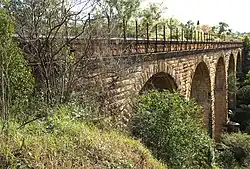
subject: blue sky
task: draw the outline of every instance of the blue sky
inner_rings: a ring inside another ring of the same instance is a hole
[[[145,0],[144,4],[151,3],[149,2],[154,2],[158,3],[163,2],[163,5],[168,8],[164,14],[168,17],[174,17],[185,23],[189,20],[195,21],[199,20],[201,24],[218,25],[218,22],[222,21],[228,23],[230,27],[234,31],[246,32],[250,32],[250,0],[163,0]]]

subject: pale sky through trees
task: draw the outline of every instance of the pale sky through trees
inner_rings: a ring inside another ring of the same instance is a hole
[[[174,17],[185,23],[189,20],[193,20],[196,23],[197,20],[199,20],[201,24],[218,25],[219,22],[225,22],[229,24],[230,28],[234,31],[246,32],[250,32],[250,0],[143,0],[147,3],[154,2],[163,2],[164,6],[168,8],[165,15],[169,17],[173,16]]]

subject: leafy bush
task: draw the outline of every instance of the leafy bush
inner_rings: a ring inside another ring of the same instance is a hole
[[[250,107],[249,107],[246,105],[240,105],[240,108],[237,108],[235,113],[231,120],[236,122],[240,124],[240,130],[243,132],[248,132],[245,130],[249,130],[250,122]]]
[[[249,73],[247,73],[244,81],[244,85],[250,85],[250,71],[247,72]]]
[[[13,122],[9,122],[9,134],[0,133],[0,168],[58,168],[62,169],[79,168],[86,168],[90,169],[99,168],[124,168],[139,169],[143,168],[147,169],[163,169],[167,167],[155,159],[153,157],[147,149],[138,141],[132,139],[120,133],[113,131],[106,131],[100,130],[91,124],[87,124],[81,120],[73,119],[71,117],[71,109],[66,106],[63,106],[53,111],[52,115],[45,119],[36,121],[28,124],[21,128],[19,128],[20,124]]]
[[[238,90],[237,95],[237,103],[240,104],[246,104],[246,105],[250,104],[250,85],[246,85],[248,86],[245,86]]]
[[[236,74],[229,74],[228,77],[228,91],[232,93],[235,93],[238,89],[238,84],[239,86],[238,80],[235,75]]]
[[[172,168],[208,168],[211,162],[211,153],[212,141],[203,129],[203,126],[201,118],[202,114],[201,110],[195,102],[191,101],[187,101],[179,94],[166,91],[161,92],[155,91],[150,91],[148,94],[140,96],[138,103],[136,105],[134,114],[131,120],[130,127],[134,136],[141,139],[146,146],[151,149],[154,155],[158,158],[164,161]]]
[[[6,118],[10,108],[12,108],[12,113],[21,108],[27,105],[29,101],[29,97],[32,95],[34,83],[34,79],[31,73],[31,71],[27,66],[24,58],[20,50],[17,45],[13,40],[12,35],[14,31],[14,27],[10,17],[8,15],[3,9],[0,9],[0,63],[1,87],[1,106],[2,110],[1,115],[5,114],[5,118]]]
[[[221,139],[221,141],[224,147],[222,150],[218,151],[217,150],[216,161],[220,167],[224,168],[228,168],[228,169],[232,168],[232,169],[239,166],[240,167],[246,167],[250,165],[250,135],[238,133],[235,133],[231,134],[224,134]]]

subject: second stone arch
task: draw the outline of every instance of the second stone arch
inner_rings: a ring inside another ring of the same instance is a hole
[[[203,107],[203,119],[204,125],[208,132],[211,137],[212,137],[212,114],[211,103],[212,105],[211,96],[211,82],[210,77],[209,70],[205,62],[200,62],[197,66],[194,74],[192,80],[191,89],[191,93],[190,97],[196,101],[197,101],[197,103]]]

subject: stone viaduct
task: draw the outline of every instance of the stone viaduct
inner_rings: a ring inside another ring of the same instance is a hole
[[[118,80],[112,90],[115,91],[111,99],[112,104],[119,105],[122,112],[128,119],[131,115],[129,111],[130,101],[137,95],[151,89],[166,89],[172,91],[176,90],[183,94],[187,100],[194,99],[204,108],[203,115],[204,126],[215,140],[219,140],[221,134],[228,119],[228,78],[229,74],[234,74],[236,77],[236,71],[241,71],[242,54],[243,44],[240,42],[187,42],[183,43],[177,42],[157,42],[157,46],[155,46],[154,42],[150,44],[143,41],[138,41],[129,48],[129,53],[124,52],[119,54],[119,50],[112,50],[116,56],[110,57],[107,60],[107,67],[110,63],[110,58],[117,59],[130,60],[127,67],[124,71],[128,71],[128,73]],[[107,79],[114,79],[110,75]],[[128,69],[132,69],[134,71],[129,72]]]

